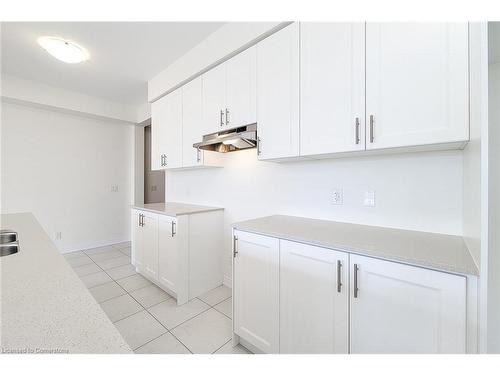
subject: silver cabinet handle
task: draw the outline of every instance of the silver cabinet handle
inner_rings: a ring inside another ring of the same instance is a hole
[[[341,280],[342,280],[341,276],[342,270],[342,263],[339,259],[337,262],[337,292],[340,293],[341,293],[342,284]]]
[[[260,137],[257,137],[257,155],[260,155],[261,154],[261,150],[260,147],[261,141]]]
[[[229,123],[229,111],[226,107],[225,114],[225,124],[228,125]]]
[[[358,274],[359,266],[356,264],[354,264],[354,298],[358,298]]]
[[[174,237],[175,233],[176,235],[175,228],[175,223],[173,220],[171,223],[171,237]]]
[[[145,216],[143,213],[142,218],[142,224],[143,228],[145,226],[145,222],[144,218],[145,220]]]
[[[142,214],[139,214],[138,217],[139,221],[138,219],[138,226],[142,226],[141,223],[142,225],[141,221],[141,218]]]
[[[224,124],[223,115],[224,117],[224,111],[222,110],[220,110],[220,126],[222,127]]]
[[[360,128],[360,124],[359,117],[356,117],[355,122],[355,144],[359,144],[360,140],[360,133],[359,135]]]
[[[234,235],[233,238],[233,257],[235,258],[238,253],[236,246],[236,244],[238,239],[236,235]]]
[[[164,166],[164,155],[161,155],[161,161],[160,165],[163,166]]]
[[[164,154],[164,166],[167,166],[167,155]]]
[[[199,148],[197,148],[197,162],[198,164],[201,160],[201,152]]]
[[[374,141],[374,116],[372,115],[370,115],[370,143],[373,143]]]

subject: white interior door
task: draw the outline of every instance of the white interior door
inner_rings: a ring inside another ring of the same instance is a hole
[[[141,270],[145,275],[154,280],[158,279],[158,235],[157,237],[158,222],[157,215],[147,212],[142,212],[143,216],[142,220],[143,224],[141,228],[142,262]]]
[[[351,284],[350,302],[351,310],[351,353],[385,353],[389,354],[406,353],[465,353],[466,347],[466,281],[465,277],[351,254],[350,258]]]
[[[236,334],[266,353],[279,353],[279,239],[243,232],[235,231],[237,253],[234,259],[233,301],[234,305],[234,329]]]
[[[208,71],[202,75],[203,97],[203,134],[217,132],[225,127],[226,92],[226,64],[224,63]]]
[[[202,140],[203,133],[202,116],[202,80],[200,76],[182,87],[183,96],[182,105],[183,120],[182,133],[183,166],[186,167],[196,166],[202,164],[203,152],[193,147],[193,144]]]
[[[259,140],[258,155],[259,160],[274,159],[299,156],[299,28],[298,23],[293,23],[257,44],[257,128]]]
[[[312,155],[361,150],[365,148],[365,23],[335,23],[307,22],[300,24],[301,57],[300,120],[300,155]]]
[[[175,227],[176,223],[175,219],[164,215],[159,215],[158,220],[158,252],[159,274],[159,279],[160,283],[170,290],[175,293],[177,292],[176,284],[178,279],[177,270],[179,268],[178,257],[178,251],[177,236],[175,236]]]
[[[331,250],[284,240],[280,240],[280,353],[307,354],[348,354],[349,323],[348,303],[349,299],[348,276],[348,254]]]
[[[468,23],[416,23],[367,23],[366,28],[366,87],[367,149],[372,149],[464,141],[469,140],[468,45]]]
[[[237,55],[226,62],[226,81],[227,111],[225,121],[226,127],[231,128],[244,125],[252,124],[256,122],[256,47],[253,46]]]

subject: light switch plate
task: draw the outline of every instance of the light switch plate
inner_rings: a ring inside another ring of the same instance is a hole
[[[375,205],[375,191],[371,190],[370,191],[366,191],[364,195],[364,206],[367,207],[374,207]]]
[[[341,188],[334,188],[332,194],[332,198],[331,203],[335,205],[342,205],[343,203],[343,189]]]

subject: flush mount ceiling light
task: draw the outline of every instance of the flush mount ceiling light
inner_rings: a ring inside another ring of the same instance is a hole
[[[90,56],[87,50],[81,46],[71,41],[56,37],[44,36],[37,39],[40,46],[50,54],[56,58],[64,62],[69,63],[79,63],[88,60]]]

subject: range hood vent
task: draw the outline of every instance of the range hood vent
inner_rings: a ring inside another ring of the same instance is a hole
[[[247,149],[256,147],[257,143],[257,127],[256,123],[251,125],[243,126],[206,135],[204,135],[201,142],[193,144],[193,147],[202,150],[215,151],[224,153]]]

